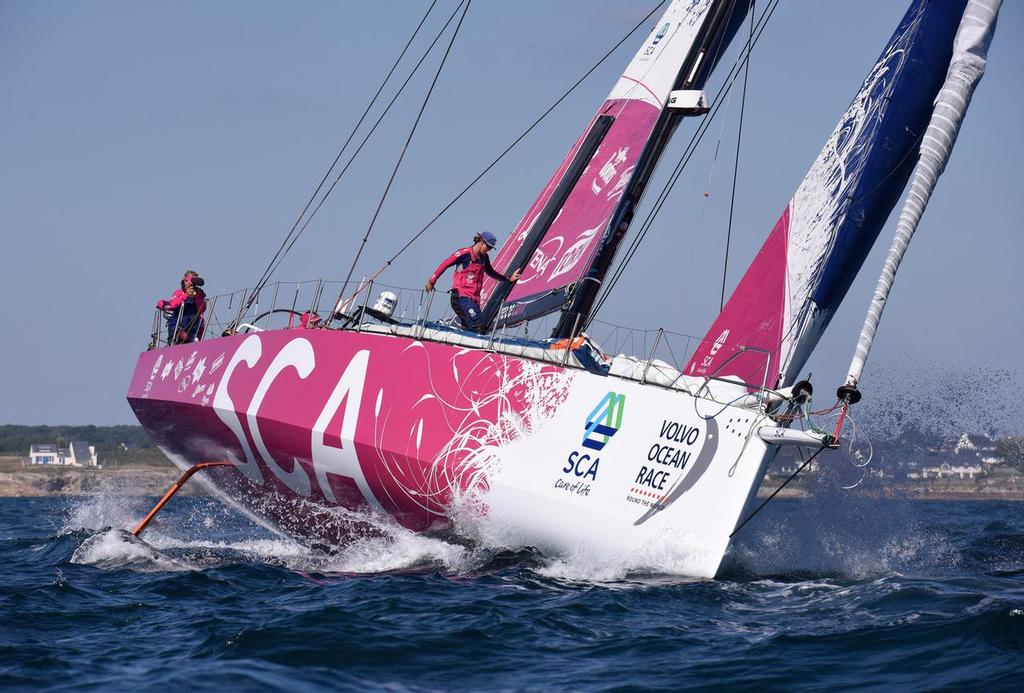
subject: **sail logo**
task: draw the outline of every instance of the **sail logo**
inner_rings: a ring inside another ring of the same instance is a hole
[[[658,31],[655,36],[652,47],[657,45],[667,34],[671,23],[666,22]]]
[[[546,240],[542,245],[535,250],[527,266],[535,272],[529,275],[525,280],[520,280],[519,284],[524,284],[535,277],[543,275],[547,270],[549,265],[554,261],[564,244],[564,238],[560,235]]]
[[[618,172],[618,167],[628,160],[629,146],[623,146],[611,154],[611,155],[592,180],[591,189],[594,195],[599,194],[605,186],[611,182]]]
[[[700,361],[699,364],[695,361],[691,363],[689,370],[691,375],[697,372],[706,373],[714,361],[717,354],[724,345],[725,347],[730,334],[730,329],[725,329],[715,340],[708,352]]]
[[[559,276],[567,273],[573,269],[584,257],[589,246],[603,227],[603,223],[591,229],[584,230],[573,244],[567,248],[562,256],[558,261],[547,280],[551,281]]]
[[[667,22],[661,26],[656,33],[650,45],[644,49],[641,60],[645,60],[654,54],[656,47],[667,34],[671,24]]]
[[[729,329],[725,329],[719,336],[715,341],[710,351],[710,356],[715,356],[720,349],[724,346],[729,337],[730,331]]]
[[[605,396],[590,413],[587,418],[584,427],[585,431],[582,442],[582,446],[598,451],[602,450],[609,441],[618,431],[621,427],[625,403],[625,395],[609,391]]]

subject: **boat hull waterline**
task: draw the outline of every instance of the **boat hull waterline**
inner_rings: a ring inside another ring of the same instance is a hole
[[[346,541],[327,518],[331,509],[386,513],[409,531],[450,529],[456,511],[477,517],[492,539],[549,551],[618,554],[666,544],[679,554],[673,565],[687,575],[713,578],[729,545],[729,537],[758,486],[773,449],[755,435],[764,414],[652,385],[489,351],[366,332],[292,329],[233,336],[142,352],[128,391],[128,401],[148,434],[180,468],[220,458],[234,465],[203,472],[222,497],[265,524],[303,541]]]

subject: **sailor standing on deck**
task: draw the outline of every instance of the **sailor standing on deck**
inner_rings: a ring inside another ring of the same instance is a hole
[[[474,236],[473,245],[458,249],[441,263],[427,282],[425,288],[427,292],[433,291],[437,279],[452,265],[456,266],[451,293],[451,305],[456,315],[465,329],[480,332],[487,327],[481,323],[480,298],[484,274],[496,279],[513,283],[517,282],[521,272],[517,270],[510,276],[506,276],[493,269],[488,258],[488,252],[496,246],[497,239],[493,233],[485,231]]]
[[[156,308],[166,313],[168,344],[177,344],[196,341],[202,338],[202,334],[205,327],[203,317],[206,307],[206,295],[203,289],[205,282],[194,270],[187,270],[180,283],[181,288],[173,293],[171,299],[157,301]]]

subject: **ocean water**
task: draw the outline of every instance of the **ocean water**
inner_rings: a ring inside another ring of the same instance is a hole
[[[77,499],[0,499],[0,688],[7,690],[287,690],[688,690],[714,687],[732,690],[1024,690],[1024,505],[1007,502],[933,502],[861,499],[839,492],[805,500],[775,500],[742,533],[717,580],[690,580],[672,571],[678,557],[671,539],[642,556],[544,556],[528,548],[414,535],[387,526],[338,553],[318,553],[269,533],[208,498],[175,498],[140,542],[125,533],[144,514],[152,500],[105,496]]]

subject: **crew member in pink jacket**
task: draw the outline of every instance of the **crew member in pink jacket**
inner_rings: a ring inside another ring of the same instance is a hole
[[[495,279],[515,283],[520,278],[520,271],[516,270],[510,277],[497,272],[491,265],[487,253],[496,246],[497,239],[493,233],[485,231],[474,236],[473,245],[458,249],[441,263],[427,282],[425,288],[427,292],[433,291],[436,281],[451,266],[455,266],[451,296],[451,303],[453,310],[465,329],[481,332],[487,327],[481,323],[480,298],[483,280],[485,274]]]
[[[176,344],[197,341],[203,337],[205,302],[204,281],[195,271],[187,270],[181,281],[181,288],[174,291],[170,300],[159,300],[155,306],[166,314],[167,324],[168,344]]]

